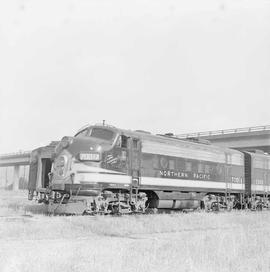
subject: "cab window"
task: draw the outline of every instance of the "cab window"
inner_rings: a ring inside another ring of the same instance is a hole
[[[75,137],[82,137],[87,135],[88,129],[89,128],[85,129],[76,134]]]
[[[104,140],[111,141],[113,140],[114,136],[114,132],[110,130],[102,128],[92,128],[89,134],[89,136]]]
[[[117,144],[116,145],[122,148],[127,148],[128,138],[128,137],[124,135],[120,135],[117,141]]]

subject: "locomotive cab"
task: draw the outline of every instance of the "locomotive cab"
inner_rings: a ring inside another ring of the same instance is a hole
[[[130,160],[129,156],[136,154],[136,148],[138,148],[138,139],[131,139],[126,135],[123,134],[114,127],[104,126],[90,126],[82,129],[73,137],[64,137],[57,147],[52,169],[52,180],[51,178],[52,189],[58,191],[70,191],[72,187],[75,191],[80,187],[86,187],[99,188],[112,187],[107,183],[114,183],[108,181],[122,179],[124,174],[126,177],[125,181],[119,183],[130,183],[126,176],[130,171],[130,163],[135,160]],[[132,167],[138,170],[139,165]],[[135,147],[130,149],[131,143]],[[139,176],[135,172],[134,175]],[[69,184],[74,185],[74,186],[67,185]]]
[[[138,191],[140,180],[141,141],[139,135],[132,135],[127,131],[124,132],[111,126],[99,125],[82,128],[74,137],[63,137],[56,148],[52,168],[50,175],[50,186],[53,203],[67,204],[65,208],[74,200],[80,207],[81,212],[85,207],[92,212],[96,211],[100,212],[102,209],[107,210],[108,205],[111,212],[125,211],[130,212],[131,209],[139,210],[140,209],[144,210],[146,199],[146,194]],[[136,198],[132,197],[134,190],[136,191]],[[84,202],[84,206],[78,203]]]

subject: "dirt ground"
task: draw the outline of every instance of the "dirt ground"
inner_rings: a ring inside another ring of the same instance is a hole
[[[270,271],[270,211],[256,212],[193,213],[185,214],[164,214],[141,216],[124,216],[120,217],[102,216],[97,217],[87,216],[48,216],[43,214],[45,208],[36,203],[28,201],[26,192],[11,192],[1,191],[0,196],[0,263],[1,271],[7,272],[12,271],[106,271],[138,271],[142,272],[159,271]]]

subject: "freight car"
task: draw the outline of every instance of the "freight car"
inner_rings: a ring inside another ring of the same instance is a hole
[[[74,137],[64,137],[58,144],[52,157],[52,167],[49,175],[49,181],[45,189],[36,189],[40,196],[40,200],[48,204],[49,210],[55,213],[91,214],[100,213],[123,213],[153,211],[160,209],[180,210],[206,207],[210,203],[210,209],[224,207],[237,206],[242,208],[258,196],[263,197],[266,204],[270,190],[270,157],[263,154],[244,152],[212,145],[208,142],[201,142],[194,139],[185,140],[179,139],[171,134],[159,135],[154,135],[148,132],[125,130],[103,124],[83,127]],[[35,181],[32,177],[29,182],[29,198],[32,199]],[[34,152],[31,159],[30,174],[34,164],[38,161],[38,154]]]
[[[268,154],[264,154],[262,150],[254,150],[252,151],[247,151],[243,152],[245,157],[245,189],[246,197],[250,197],[252,201],[248,201],[249,205],[253,205],[253,209],[258,207],[256,207],[258,202],[262,206],[268,206],[268,198],[270,190],[270,157]]]

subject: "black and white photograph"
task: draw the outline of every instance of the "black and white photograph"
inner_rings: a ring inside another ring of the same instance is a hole
[[[262,272],[270,272],[270,12],[269,0],[49,0],[0,0],[0,271],[7,272]]]

